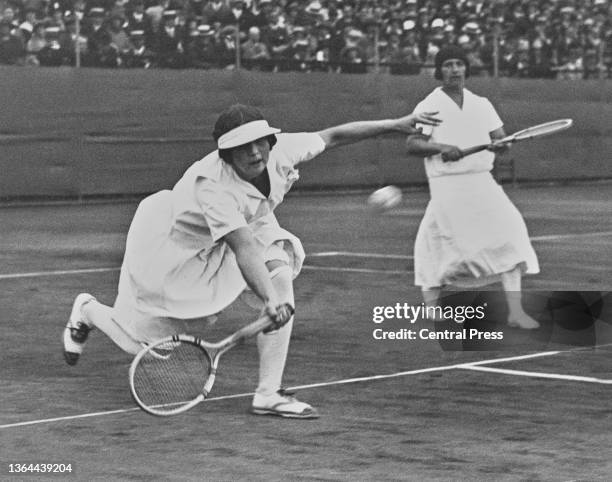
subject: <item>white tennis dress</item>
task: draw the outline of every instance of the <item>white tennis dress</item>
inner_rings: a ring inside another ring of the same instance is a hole
[[[427,288],[449,285],[466,286],[480,286],[498,280],[500,274],[519,266],[527,273],[539,273],[539,266],[522,216],[490,173],[495,155],[489,151],[483,151],[454,162],[443,162],[440,154],[425,158],[425,165],[431,198],[418,231],[415,243],[415,284]],[[490,142],[490,132],[502,127],[503,123],[491,103],[486,99],[464,89],[464,101],[461,109],[439,86],[415,107],[415,112],[437,112],[443,122],[438,126],[422,126],[424,133],[431,136],[431,141],[457,146],[461,149]]]
[[[318,133],[277,134],[277,142],[271,151],[267,167],[270,179],[271,194],[267,198],[251,184],[241,179],[230,165],[223,161],[216,150],[191,166],[172,190],[164,190],[145,198],[138,207],[129,230],[113,317],[129,334],[139,341],[153,340],[183,329],[184,320],[204,318],[217,313],[229,306],[247,288],[233,253],[222,237],[240,227],[249,226],[261,246],[265,261],[276,259],[286,260],[292,268],[294,277],[300,272],[305,255],[300,239],[279,226],[274,211],[299,176],[295,165],[313,158],[326,148]]]

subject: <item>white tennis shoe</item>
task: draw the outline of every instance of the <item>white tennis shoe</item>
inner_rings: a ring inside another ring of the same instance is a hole
[[[317,410],[307,403],[299,401],[293,396],[294,394],[283,389],[269,396],[264,396],[256,393],[254,397],[251,409],[251,413],[257,415],[269,415],[287,418],[308,419],[312,419],[319,418],[319,414]]]
[[[83,305],[96,299],[92,295],[85,293],[80,293],[75,299],[69,319],[63,334],[64,354],[65,361],[70,365],[75,365],[78,361],[88,337],[89,333],[93,327],[86,322],[82,314],[82,309]]]

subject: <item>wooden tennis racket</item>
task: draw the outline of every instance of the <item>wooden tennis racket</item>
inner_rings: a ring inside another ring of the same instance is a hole
[[[565,130],[572,126],[574,120],[567,118],[569,119],[561,119],[540,124],[526,128],[508,136],[497,140],[491,143],[478,145],[468,148],[462,149],[463,157],[488,149],[492,147],[526,140],[553,134]]]
[[[264,316],[237,331],[230,336],[216,343],[210,343],[196,336],[180,334],[167,337],[147,346],[136,355],[129,369],[129,382],[132,395],[137,404],[145,411],[153,415],[162,416],[175,415],[186,411],[196,406],[208,396],[214,383],[220,358],[222,354],[261,332],[278,329],[289,321],[294,312],[293,306],[286,304],[279,308],[279,321],[274,321],[268,316]]]

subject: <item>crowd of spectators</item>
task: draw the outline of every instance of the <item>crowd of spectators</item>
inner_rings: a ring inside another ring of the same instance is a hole
[[[417,73],[432,67],[436,52],[445,44],[456,44],[465,49],[475,75],[498,75],[518,77],[609,78],[612,65],[612,0],[0,0],[0,64],[43,66],[73,65],[121,68],[241,68],[277,71],[387,72],[397,74]]]

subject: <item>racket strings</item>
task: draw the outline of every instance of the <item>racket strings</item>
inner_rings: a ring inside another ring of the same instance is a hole
[[[163,411],[166,407],[171,410],[183,404],[190,402],[200,394],[209,375],[210,362],[204,351],[197,346],[187,342],[181,342],[156,348],[154,352],[142,357],[134,372],[133,379],[134,390],[143,404]]]

